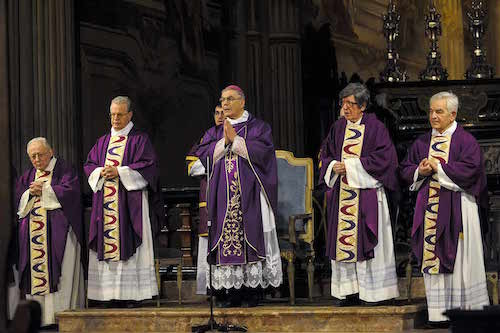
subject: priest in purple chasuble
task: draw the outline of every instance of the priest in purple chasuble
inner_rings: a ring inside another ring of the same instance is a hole
[[[131,100],[125,96],[118,96],[113,99],[110,106],[111,129],[109,133],[99,138],[89,153],[84,168],[90,186],[93,192],[92,210],[89,234],[89,254],[88,299],[101,301],[118,300],[138,301],[149,299],[158,294],[158,289],[154,266],[153,235],[158,227],[161,211],[158,199],[159,189],[159,177],[157,156],[147,135],[135,128],[132,120]]]
[[[487,292],[479,211],[479,207],[488,204],[486,178],[479,144],[472,135],[466,132],[455,120],[460,105],[457,96],[450,92],[440,92],[430,98],[429,120],[432,130],[418,137],[409,150],[406,158],[401,165],[401,175],[411,191],[418,191],[411,234],[412,248],[424,277],[429,319],[434,322],[449,320],[442,312],[450,308],[479,309],[490,303]]]
[[[197,274],[196,279],[197,282],[196,293],[202,295],[206,294],[207,286],[206,278],[208,267],[207,258],[208,242],[207,223],[208,213],[206,196],[207,182],[206,172],[205,168],[196,155],[196,151],[198,150],[198,145],[202,143],[203,138],[201,138],[199,142],[192,147],[186,158],[187,172],[189,176],[198,178],[200,183],[199,200],[199,215],[198,238]],[[221,106],[217,104],[213,114],[215,126],[221,126],[225,119],[223,110]]]
[[[369,104],[370,94],[366,87],[359,83],[351,83],[340,92],[339,98],[344,116],[333,124],[322,146],[320,153],[320,186],[327,186],[326,194],[328,227],[327,254],[331,261],[331,294],[344,305],[356,304],[361,300],[368,302],[378,302],[399,297],[390,215],[387,196],[398,191],[397,172],[398,163],[395,149],[391,141],[387,130],[374,114],[364,112]]]
[[[274,217],[277,201],[277,165],[270,126],[244,110],[245,96],[241,88],[231,85],[222,90],[220,101],[226,118],[222,126],[214,126],[207,131],[194,154],[207,170],[207,157],[209,158],[210,172],[208,207],[209,219],[212,223],[211,235],[208,251],[209,262],[213,264],[212,273],[212,286],[217,292],[217,301],[220,306],[240,306],[242,295],[247,306],[256,306],[258,299],[258,289],[270,286],[277,287],[282,283],[282,269]]]
[[[42,325],[55,324],[55,312],[83,307],[85,299],[81,259],[81,243],[83,235],[81,196],[79,179],[77,173],[70,165],[60,158],[56,158],[50,145],[44,137],[36,137],[27,144],[27,152],[33,167],[25,171],[17,180],[16,193],[19,220],[17,228],[18,246],[18,270],[19,288],[26,298],[38,301],[42,308]]]

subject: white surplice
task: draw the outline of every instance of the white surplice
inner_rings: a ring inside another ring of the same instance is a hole
[[[120,181],[127,191],[142,190],[142,243],[127,261],[99,261],[96,251],[89,250],[88,295],[89,299],[102,301],[115,300],[138,300],[150,299],[158,294],[158,288],[155,271],[154,260],[154,255],[151,224],[149,216],[149,210],[147,182],[140,173],[126,166],[117,167]],[[102,189],[104,179],[99,175],[103,167],[97,167],[88,178],[89,185],[94,192]],[[111,128],[111,135],[128,135],[133,126],[131,121],[127,126],[118,132]]]
[[[489,299],[487,289],[479,215],[478,207],[474,196],[467,193],[451,180],[444,171],[440,163],[438,163],[438,180],[441,186],[455,192],[461,192],[461,208],[463,236],[459,238],[455,263],[453,273],[449,274],[423,274],[426,293],[429,321],[443,321],[450,320],[442,313],[448,309],[459,308],[467,310],[480,309],[489,304]],[[414,182],[410,187],[410,191],[418,191],[423,183],[424,179],[418,180],[418,167],[414,175]],[[440,134],[436,130],[432,129],[432,135],[445,135],[452,136],[457,127],[457,123],[455,121],[447,130]]]
[[[378,227],[378,242],[374,249],[374,258],[353,263],[345,263],[331,260],[331,296],[340,299],[344,299],[349,295],[359,293],[359,299],[368,302],[377,302],[398,297],[399,295],[391,223],[386,194],[382,184],[366,172],[358,158],[344,159],[347,179],[350,187],[358,189],[377,189]],[[333,165],[338,162],[334,160],[329,164],[324,177],[325,182],[331,189],[339,179],[338,174],[333,173]],[[360,124],[361,120],[355,123]]]

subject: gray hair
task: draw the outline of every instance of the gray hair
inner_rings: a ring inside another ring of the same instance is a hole
[[[432,102],[436,100],[445,99],[446,103],[447,111],[451,113],[452,111],[458,112],[459,104],[459,100],[457,96],[453,92],[449,91],[444,91],[434,94],[430,99],[430,104],[432,104]]]
[[[362,107],[365,103],[367,108],[368,107],[370,103],[370,93],[366,86],[360,83],[349,83],[339,94],[339,100],[341,100],[346,97],[353,95],[358,106]]]
[[[116,97],[112,99],[111,104],[125,104],[127,105],[127,112],[133,111],[132,110],[131,108],[132,104],[132,100],[127,96],[116,96]],[[110,111],[111,109],[111,105],[110,106]]]
[[[32,139],[27,143],[27,152],[29,155],[29,148],[31,144],[38,142],[42,143],[47,149],[51,150],[52,148],[48,141],[45,137],[36,137]]]
[[[233,88],[230,86],[229,86],[225,88],[221,91],[221,94],[225,92],[226,91],[231,90],[237,92],[238,95],[244,100],[245,100],[245,96],[242,90],[237,89]]]

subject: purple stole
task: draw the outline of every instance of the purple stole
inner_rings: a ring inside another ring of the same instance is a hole
[[[340,181],[339,207],[338,214],[338,227],[336,243],[336,256],[335,260],[339,262],[357,262],[358,236],[359,197],[360,195],[360,190],[349,186],[346,174],[342,175]],[[342,150],[342,161],[349,158],[359,158],[362,151],[365,127],[364,124],[357,125],[352,124],[346,126]]]
[[[103,196],[103,210],[104,224],[103,228],[104,244],[104,260],[108,259],[112,261],[120,261],[120,231],[119,208],[119,199],[118,195],[119,191],[119,178],[117,177],[109,180],[105,180],[103,187],[104,191]],[[119,135],[121,136],[113,136],[110,138],[107,150],[105,165],[117,167],[121,166],[127,141],[127,136]]]
[[[45,295],[50,293],[49,268],[50,266],[48,252],[48,239],[47,216],[47,211],[41,207],[41,196],[35,196],[33,206],[30,212],[29,220],[30,259],[31,281],[31,295]],[[37,170],[35,176],[35,181],[41,181],[51,183],[52,175],[52,171],[47,171]]]
[[[439,274],[440,266],[440,260],[436,253],[437,222],[441,187],[438,180],[437,173],[435,173],[430,177],[429,190],[429,195],[424,217],[424,234],[422,267],[421,269],[422,273],[431,274]],[[451,140],[450,136],[437,136],[432,136],[430,143],[428,159],[431,160],[438,161],[443,165],[448,162],[449,153]]]

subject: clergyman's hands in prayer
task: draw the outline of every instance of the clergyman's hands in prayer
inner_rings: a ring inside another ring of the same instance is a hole
[[[108,180],[111,179],[118,177],[118,172],[116,167],[112,166],[106,165],[100,174],[101,176],[102,177]]]
[[[35,181],[31,183],[29,187],[29,193],[34,196],[41,196],[42,192],[42,190],[43,182],[37,181]]]
[[[431,175],[434,171],[434,169],[431,164],[431,162],[431,161],[426,158],[419,163],[418,170],[419,175],[420,175],[423,177],[427,177]],[[435,163],[433,160],[432,163],[436,164]],[[437,165],[436,167],[436,172],[437,170]]]
[[[226,145],[233,142],[235,137],[236,137],[236,132],[230,122],[226,119],[224,122],[224,131],[225,143]]]
[[[428,162],[429,166],[431,167],[433,172],[435,173],[438,172],[438,163],[433,159],[429,159]]]
[[[333,165],[333,169],[335,173],[341,175],[345,175],[346,173],[345,163],[343,162],[337,162]]]

